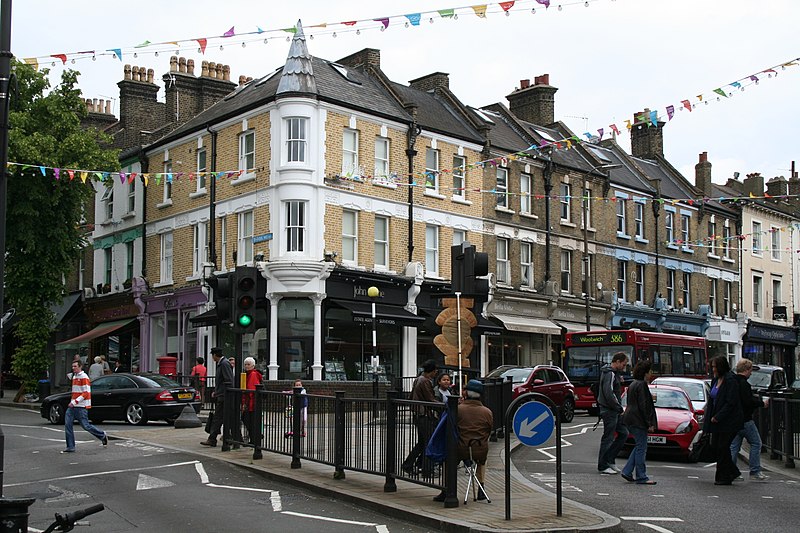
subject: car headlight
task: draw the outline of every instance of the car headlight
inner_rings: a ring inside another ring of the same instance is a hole
[[[688,433],[691,429],[691,422],[689,421],[685,421],[677,426],[675,433]]]

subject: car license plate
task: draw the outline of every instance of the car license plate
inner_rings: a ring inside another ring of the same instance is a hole
[[[179,393],[178,395],[178,399],[190,399],[194,396],[190,393]]]
[[[648,436],[647,439],[648,444],[666,444],[666,437],[660,436]]]

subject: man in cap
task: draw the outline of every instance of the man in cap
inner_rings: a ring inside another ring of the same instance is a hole
[[[425,407],[415,406],[413,414],[414,424],[417,431],[417,442],[403,462],[402,467],[405,474],[414,475],[417,464],[421,458],[422,466],[422,477],[433,477],[433,463],[423,453],[436,425],[436,413]],[[435,360],[429,359],[422,364],[422,371],[414,383],[410,399],[414,401],[429,402],[437,402],[433,387],[433,381],[437,373]]]
[[[476,477],[483,486],[486,460],[488,456],[490,435],[493,428],[493,416],[491,410],[482,404],[481,399],[484,387],[482,382],[474,379],[469,381],[466,387],[466,399],[458,406],[458,429],[459,433],[458,460],[470,460],[470,448],[472,453],[471,458],[477,465]],[[477,500],[486,500],[485,494],[481,488],[478,492]]]
[[[209,436],[207,440],[200,442],[204,446],[215,447],[223,424],[223,416],[226,390],[233,387],[233,371],[229,362],[224,356],[221,348],[215,347],[211,349],[212,357],[216,365],[215,391],[211,394],[215,401],[215,409],[213,418],[209,432]]]

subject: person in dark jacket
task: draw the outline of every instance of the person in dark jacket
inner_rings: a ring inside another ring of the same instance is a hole
[[[627,405],[623,417],[623,421],[633,435],[635,442],[635,446],[620,474],[626,481],[655,486],[656,482],[647,477],[645,461],[647,449],[647,441],[648,433],[654,432],[657,426],[657,420],[653,398],[648,385],[648,379],[652,377],[652,363],[648,360],[640,360],[633,371],[633,383],[627,388]],[[636,475],[634,479],[634,467]]]
[[[429,408],[417,405],[412,407],[414,424],[417,431],[417,442],[402,463],[402,468],[405,473],[412,476],[416,474],[416,468],[421,465],[422,471],[422,476],[428,478],[433,477],[433,465],[429,458],[424,456],[424,450],[436,426],[436,413]],[[410,399],[415,401],[432,403],[436,401],[433,385],[437,372],[435,360],[426,360],[422,366],[422,371],[415,381],[412,390]]]
[[[615,465],[615,459],[627,439],[629,432],[622,419],[623,409],[621,403],[622,386],[623,382],[621,375],[628,362],[628,356],[622,352],[617,352],[612,357],[611,364],[602,368],[597,401],[600,412],[600,416],[603,421],[603,430],[598,457],[598,470],[603,474],[615,474],[620,471]]]
[[[201,445],[215,447],[217,442],[217,438],[222,431],[225,396],[226,389],[233,387],[233,371],[228,360],[223,357],[223,352],[221,348],[216,347],[211,349],[211,354],[213,359],[217,365],[216,370],[215,389],[212,395],[215,401],[215,408],[214,415],[207,440],[201,442]]]
[[[709,399],[706,408],[704,426],[703,431],[711,434],[711,445],[715,453],[716,462],[715,485],[730,485],[741,473],[732,460],[731,455],[731,444],[735,436],[743,427],[743,415],[738,383],[725,356],[717,356],[710,361],[714,378]]]
[[[758,428],[753,419],[754,411],[762,405],[761,399],[754,395],[748,380],[753,370],[753,364],[749,359],[743,358],[736,363],[736,377],[742,406],[744,425],[734,438],[731,445],[732,461],[736,464],[743,440],[746,439],[750,447],[749,456],[750,480],[764,481],[769,478],[762,473],[760,458],[762,443]]]

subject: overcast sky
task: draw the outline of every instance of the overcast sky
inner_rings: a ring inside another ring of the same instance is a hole
[[[800,120],[800,64],[781,70],[771,79],[759,72],[800,57],[797,26],[800,21],[800,3],[796,0],[616,0],[564,1],[552,0],[549,10],[534,0],[517,1],[506,17],[498,3],[489,3],[486,18],[476,17],[468,2],[440,0],[294,0],[290,2],[230,0],[140,0],[136,2],[19,0],[13,2],[12,51],[17,58],[122,48],[122,62],[108,55],[66,64],[81,72],[80,85],[86,98],[114,98],[118,113],[118,82],[122,79],[124,63],[154,68],[158,80],[169,68],[169,58],[179,47],[170,44],[154,57],[154,47],[132,48],[145,41],[155,43],[209,37],[205,54],[199,53],[197,42],[180,44],[180,54],[200,64],[203,59],[230,65],[234,82],[240,74],[259,78],[283,64],[289,48],[285,33],[240,36],[247,32],[287,28],[302,20],[310,53],[333,61],[366,47],[381,49],[382,70],[394,81],[403,82],[437,71],[450,73],[450,88],[465,104],[478,106],[501,101],[525,79],[548,73],[556,92],[556,116],[579,135],[616,124],[624,131],[624,120],[647,107],[666,117],[666,106],[675,105],[675,116],[664,129],[665,156],[692,182],[699,153],[707,150],[715,182],[722,183],[735,172],[789,177],[790,161],[800,160],[797,137]],[[405,26],[400,16],[456,8],[457,19],[442,19],[437,13],[423,14],[420,26]],[[761,81],[740,91],[726,84],[758,73]],[[380,22],[361,22],[347,28],[334,23],[378,19],[390,16],[388,29],[379,31]],[[45,64],[58,76],[63,68],[57,58]],[[697,104],[693,112],[679,111],[685,98]],[[237,36],[214,40],[234,26]],[[717,101],[717,87],[733,96]],[[629,136],[623,133],[618,141],[629,150]],[[697,103],[700,93],[712,103]],[[325,29],[310,26],[327,22]]]

